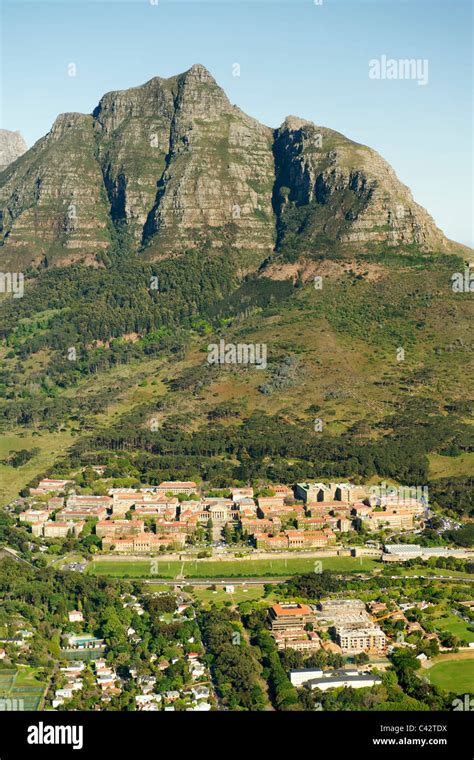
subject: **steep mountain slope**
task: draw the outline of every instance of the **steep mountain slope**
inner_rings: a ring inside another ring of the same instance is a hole
[[[94,123],[91,116],[72,113],[59,115],[50,132],[42,138],[25,154],[7,168],[0,176],[0,195],[1,201],[0,222],[4,244],[0,251],[0,258],[5,265],[28,266],[47,266],[60,260],[66,263],[76,260],[94,263],[96,254],[110,244],[108,208],[100,167],[95,157]]]
[[[379,244],[393,246],[414,244],[422,250],[443,250],[449,247],[448,241],[425,210],[414,202],[409,189],[398,180],[392,168],[375,151],[349,140],[338,132],[289,116],[277,132],[274,146],[276,170],[275,199],[279,230],[278,249],[308,252],[341,244],[349,247]]]
[[[291,258],[302,252],[311,255],[328,252],[362,251],[384,246],[413,246],[426,251],[445,251],[452,247],[426,212],[414,202],[408,189],[399,182],[390,166],[376,152],[328,129],[289,116],[278,130],[271,130],[234,107],[206,69],[197,64],[187,72],[169,79],[154,78],[140,87],[105,94],[92,115],[66,114],[59,116],[48,135],[0,174],[0,260],[4,265],[47,266],[78,261],[100,263],[117,230],[126,231],[134,249],[145,259],[156,260],[197,247],[218,249],[227,245],[240,252],[243,271],[255,268],[276,249]]]
[[[9,130],[0,129],[0,172],[4,170],[8,165],[14,161],[20,156],[27,151],[28,148],[26,143],[19,131],[14,132]]]

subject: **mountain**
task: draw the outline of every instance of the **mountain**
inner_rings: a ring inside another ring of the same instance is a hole
[[[308,251],[324,244],[332,246],[336,243],[355,248],[380,244],[390,246],[415,245],[421,250],[447,250],[449,243],[426,211],[414,202],[410,190],[399,181],[390,165],[374,150],[351,141],[334,131],[294,117],[288,117],[276,133],[274,144],[276,179],[274,192],[279,231],[279,246],[289,246]]]
[[[156,77],[139,87],[105,94],[91,115],[72,113],[59,115],[49,133],[0,173],[0,262],[39,267],[78,262],[97,264],[113,241],[116,229],[125,230],[133,249],[147,260],[158,260],[197,247],[217,249],[227,246],[240,251],[243,267],[253,267],[276,252],[288,257],[333,252],[369,251],[381,246],[414,246],[423,251],[444,251],[452,247],[427,212],[414,202],[409,190],[398,180],[393,170],[376,152],[332,130],[289,116],[278,130],[269,129],[234,106],[203,65],[194,65],[186,73],[167,79]]]
[[[27,145],[19,131],[12,131],[0,129],[0,172],[27,151]]]
[[[67,114],[58,117],[50,132],[0,174],[1,237],[0,271],[25,272],[23,297],[0,297],[0,507],[40,474],[67,476],[87,464],[106,464],[119,485],[177,479],[205,479],[217,487],[252,480],[288,482],[323,478],[390,478],[402,483],[421,484],[441,474],[457,494],[474,461],[472,425],[473,299],[468,289],[453,291],[453,274],[465,282],[465,248],[447,240],[378,153],[331,130],[291,116],[276,131],[262,125],[234,107],[203,66],[196,66],[172,79],[155,78],[139,88],[106,94],[91,115]],[[265,347],[265,365],[209,364],[209,346],[221,343]]]

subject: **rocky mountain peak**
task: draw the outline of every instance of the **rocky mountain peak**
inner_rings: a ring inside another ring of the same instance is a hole
[[[25,266],[82,260],[91,263],[111,244],[113,225],[125,225],[137,252],[151,259],[180,254],[198,245],[209,250],[226,246],[242,252],[242,261],[258,264],[277,250],[308,256],[335,248],[360,253],[382,246],[416,245],[423,250],[435,251],[449,249],[449,242],[379,154],[335,131],[290,114],[276,131],[266,127],[230,103],[225,93],[204,66],[197,63],[183,73],[166,79],[157,76],[140,86],[106,93],[91,115],[68,113],[59,115],[49,133],[0,177],[0,260],[22,262]]]
[[[26,152],[28,148],[26,143],[19,131],[12,131],[4,129],[0,129],[0,171],[4,170],[9,165]]]
[[[288,115],[283,122],[279,130],[280,132],[289,131],[296,131],[304,129],[306,127],[310,128],[315,126],[313,122],[309,121],[293,115]]]
[[[181,76],[188,79],[188,78],[195,79],[200,82],[217,85],[216,81],[205,66],[201,64],[197,63],[192,65],[190,69],[185,72]]]

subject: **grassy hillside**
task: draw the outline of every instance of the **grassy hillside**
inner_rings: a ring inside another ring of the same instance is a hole
[[[115,448],[127,449],[128,464],[117,471],[140,478],[152,472],[236,480],[250,476],[242,463],[248,457],[258,461],[254,477],[265,476],[274,467],[276,477],[333,475],[367,478],[377,474],[392,478],[453,477],[466,475],[472,460],[472,404],[469,377],[472,373],[472,297],[452,292],[450,276],[463,265],[456,257],[387,253],[349,260],[300,261],[291,265],[277,259],[240,283],[223,259],[215,258],[209,268],[195,252],[182,262],[165,262],[159,268],[124,259],[117,242],[117,261],[110,269],[93,271],[77,267],[63,275],[59,270],[34,279],[22,303],[3,302],[3,338],[0,347],[0,426],[4,432],[0,459],[21,448],[42,450],[23,466],[1,465],[0,502],[4,503],[36,474],[54,470],[54,460],[62,460],[71,442],[77,454],[63,463],[63,469],[99,458],[106,463],[116,459]],[[222,339],[227,343],[266,344],[267,368],[229,364],[209,367],[207,346]],[[287,446],[271,444],[255,452],[256,416],[264,414],[263,435],[276,440],[283,429],[298,442]],[[197,432],[226,440],[207,454],[196,448]],[[240,428],[249,430],[247,450],[232,441]],[[127,440],[111,444],[111,436],[127,430]],[[146,286],[153,275],[159,280],[156,294]],[[70,347],[76,350],[76,360],[67,360]],[[100,340],[94,325],[100,317]],[[149,452],[149,462],[143,462],[143,450]]]

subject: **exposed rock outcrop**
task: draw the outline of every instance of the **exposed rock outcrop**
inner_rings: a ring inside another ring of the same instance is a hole
[[[276,169],[275,202],[279,231],[278,245],[283,248],[286,243],[308,251],[315,246],[382,244],[391,246],[416,244],[421,250],[443,250],[449,243],[427,212],[413,200],[410,190],[399,181],[390,165],[374,150],[351,141],[335,131],[289,116],[277,132],[274,145]]]
[[[48,134],[0,174],[0,260],[39,266],[81,260],[91,264],[112,242],[114,225],[126,226],[135,249],[149,259],[181,254],[185,250],[202,244],[211,249],[226,245],[241,252],[243,261],[262,262],[276,248],[307,254],[337,246],[363,252],[364,246],[414,244],[422,250],[444,250],[450,244],[388,165],[375,151],[351,141],[339,133],[290,116],[279,129],[272,131],[231,104],[205,67],[196,65],[185,73],[168,79],[156,77],[139,87],[105,94],[92,114],[61,114]]]
[[[27,145],[20,132],[0,129],[0,172],[27,151]]]

